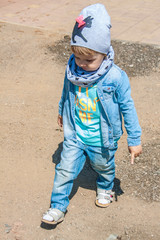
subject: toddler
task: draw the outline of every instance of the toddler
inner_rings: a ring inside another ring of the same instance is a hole
[[[118,147],[117,143],[123,133],[122,126],[122,115],[124,120],[124,125],[128,135],[127,139],[129,151],[131,154],[131,163],[134,164],[134,158],[138,156],[142,152],[141,143],[141,131],[133,101],[131,97],[131,90],[127,74],[114,64],[114,51],[111,45],[110,36],[110,18],[105,8],[102,4],[95,4],[84,8],[77,19],[72,33],[71,44],[71,49],[73,53],[69,59],[65,74],[64,85],[59,106],[58,124],[64,129],[64,140],[60,163],[56,166],[55,173],[54,184],[51,197],[51,208],[42,216],[42,222],[53,224],[63,221],[69,202],[69,196],[71,192],[74,181],[83,168],[86,158],[88,154],[92,168],[97,172],[98,176],[96,183],[97,189],[97,193],[95,203],[97,207],[108,207],[113,198],[112,191],[115,174],[115,153]]]

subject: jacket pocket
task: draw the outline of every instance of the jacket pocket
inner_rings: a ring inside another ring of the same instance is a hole
[[[103,92],[105,100],[111,100],[115,94],[115,89],[116,89],[114,86],[110,86],[108,85],[103,87]]]

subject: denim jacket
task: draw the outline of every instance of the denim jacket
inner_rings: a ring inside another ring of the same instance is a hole
[[[104,147],[114,147],[114,140],[118,138],[123,134],[122,125],[122,115],[124,120],[124,125],[126,129],[128,137],[127,136],[128,146],[135,146],[141,144],[141,128],[139,124],[137,115],[134,103],[131,97],[131,90],[129,80],[127,74],[118,67],[118,66],[114,64],[110,69],[105,75],[101,76],[97,84],[97,91],[100,101],[102,105],[102,110],[100,118],[101,119],[101,123],[102,139]],[[63,118],[64,139],[71,139],[76,141],[75,113],[75,99],[74,86],[65,76],[63,89],[61,99],[59,103],[59,113]]]

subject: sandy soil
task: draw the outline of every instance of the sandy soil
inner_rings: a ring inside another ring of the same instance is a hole
[[[148,75],[131,77],[132,95],[134,99],[143,133],[142,139],[143,143],[143,155],[136,160],[135,165],[131,166],[127,149],[126,134],[121,138],[116,158],[117,169],[115,183],[118,201],[114,201],[108,209],[97,208],[94,203],[96,193],[95,184],[96,174],[91,170],[88,161],[75,183],[68,210],[64,222],[52,228],[41,224],[41,216],[49,207],[55,165],[59,160],[59,155],[62,148],[63,133],[56,124],[57,117],[58,103],[61,94],[65,65],[65,53],[62,51],[60,58],[64,59],[62,63],[51,49],[55,42],[63,37],[50,32],[1,23],[0,28],[0,127],[0,142],[1,146],[0,155],[0,182],[1,186],[0,199],[0,240],[47,240],[51,239],[58,240],[106,240],[110,234],[117,234],[121,240],[160,240],[159,184],[160,176],[159,164],[160,141],[159,137],[160,131],[159,121],[160,97],[159,68],[152,69]]]

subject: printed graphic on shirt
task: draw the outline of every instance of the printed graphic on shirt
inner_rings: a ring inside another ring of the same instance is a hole
[[[75,87],[76,92],[75,101],[75,115],[76,129],[77,135],[83,143],[96,146],[101,146],[101,140],[100,119],[100,101],[98,97],[97,90],[97,86],[95,83],[92,87],[84,88],[76,86]]]
[[[88,88],[82,88],[86,91],[81,91],[81,87],[79,87],[79,91],[75,93],[77,93],[77,94],[75,98],[76,105],[76,109],[79,113],[79,118],[80,118],[82,122],[87,123],[92,123],[94,120],[94,115],[97,115],[98,105],[97,107],[97,102],[99,102],[99,100],[97,96],[94,97],[93,95],[94,95],[92,91],[91,97],[90,99],[88,92]]]

